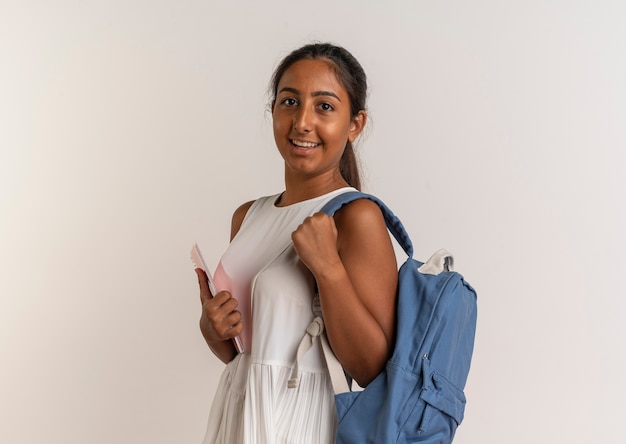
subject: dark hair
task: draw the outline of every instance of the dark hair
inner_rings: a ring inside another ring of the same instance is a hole
[[[356,116],[359,111],[366,109],[367,87],[367,81],[365,72],[354,56],[344,48],[328,43],[314,43],[302,47],[293,51],[283,59],[276,69],[272,77],[271,87],[272,103],[275,101],[279,82],[288,68],[298,61],[305,59],[325,59],[330,65],[339,81],[345,89],[350,99],[351,118]],[[359,169],[352,142],[348,141],[340,162],[340,173],[347,183],[357,189],[361,188]]]

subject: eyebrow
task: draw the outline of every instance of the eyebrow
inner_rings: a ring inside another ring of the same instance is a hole
[[[335,98],[341,102],[341,100],[335,93],[327,91],[316,91],[311,95],[315,97],[320,96],[330,96]],[[294,88],[288,87],[284,87],[278,92],[280,93],[285,92],[289,92],[300,95],[300,91]]]

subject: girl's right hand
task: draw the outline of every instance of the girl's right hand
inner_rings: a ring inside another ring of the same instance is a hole
[[[200,290],[200,296],[202,307],[202,313],[200,321],[200,329],[207,343],[212,347],[218,343],[228,341],[242,333],[243,327],[241,320],[241,313],[237,310],[238,302],[228,291],[222,291],[213,297],[210,292],[207,277],[204,271],[200,269],[196,269]]]

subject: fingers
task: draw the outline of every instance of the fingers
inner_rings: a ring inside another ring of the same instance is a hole
[[[336,225],[333,217],[321,212],[319,212],[311,216],[306,217],[302,223],[298,227],[294,233],[298,232],[302,233],[302,232],[314,234],[318,234],[331,233],[336,235]]]
[[[221,310],[229,312],[235,310],[238,306],[238,300],[232,297],[232,295],[227,291],[220,291],[217,295],[206,302],[203,306],[208,306],[215,310]]]
[[[210,327],[210,337],[216,340],[225,340],[230,339],[240,334],[243,330],[242,317],[241,313],[237,310],[238,302],[228,291],[221,291],[215,297],[207,299],[203,304],[203,310],[202,321]]]
[[[329,215],[323,212],[318,212],[314,214],[305,218],[302,224],[302,225],[309,224],[315,224],[332,222],[333,218],[333,216],[329,216]]]
[[[243,324],[241,321],[241,313],[238,311],[234,311],[229,316],[225,318],[220,330],[218,333],[222,339],[231,339],[241,334],[243,330]]]
[[[241,321],[241,313],[238,311],[234,311],[223,317],[212,317],[208,319],[214,333],[215,338],[221,341],[233,338],[241,333],[243,329],[243,324]]]
[[[337,247],[337,229],[333,218],[323,213],[317,213],[314,215],[306,218],[303,222],[292,234],[292,239],[295,250],[302,262],[315,274],[320,271],[329,264],[337,261],[338,252]]]

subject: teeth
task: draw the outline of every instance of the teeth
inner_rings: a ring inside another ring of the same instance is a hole
[[[297,146],[306,148],[310,148],[318,146],[318,143],[308,142],[299,141],[295,140],[292,140],[292,143]]]

